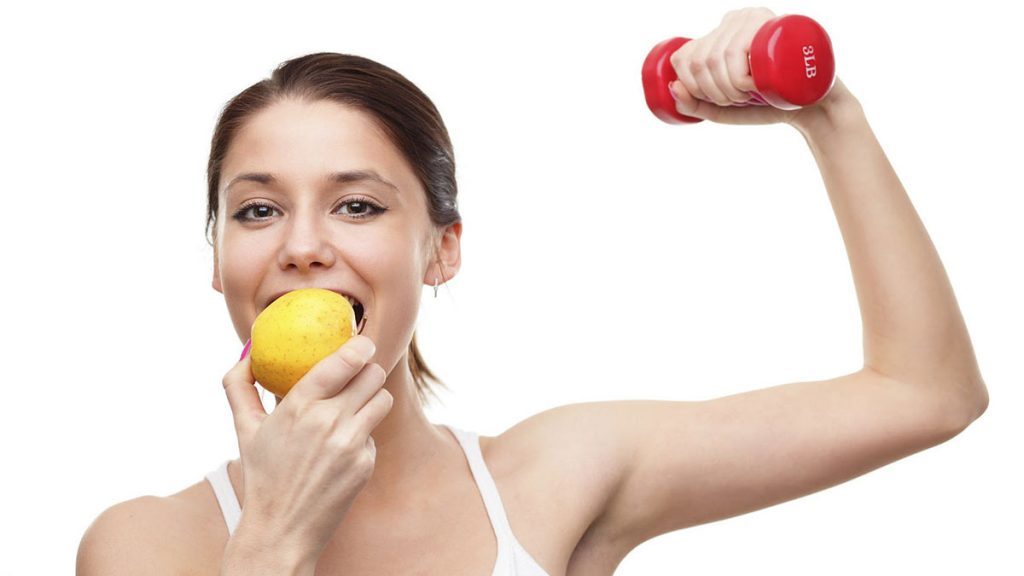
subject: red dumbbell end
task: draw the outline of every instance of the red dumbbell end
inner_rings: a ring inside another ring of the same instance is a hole
[[[703,119],[683,115],[676,110],[676,102],[668,88],[669,83],[679,79],[670,61],[670,56],[690,39],[686,38],[671,38],[658,44],[650,51],[643,64],[642,73],[643,88],[647,104],[652,113],[662,121],[672,124],[695,123]]]
[[[811,18],[800,15],[783,15],[766,22],[757,32],[750,47],[750,69],[760,96],[769,104],[779,109],[792,110],[811,105],[825,97],[833,85],[835,73],[835,64],[831,41],[824,28]]]

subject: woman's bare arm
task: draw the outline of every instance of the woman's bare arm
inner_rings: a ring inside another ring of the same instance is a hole
[[[820,106],[809,108],[791,122],[799,130],[812,151],[824,181],[846,247],[862,317],[865,367],[894,379],[922,387],[937,396],[961,403],[972,419],[984,411],[989,397],[952,287],[932,241],[900,181],[875,136],[858,101],[837,78],[834,93]]]
[[[572,470],[601,470],[602,508],[588,531],[588,538],[611,557],[620,559],[642,542],[665,533],[754,511],[831,487],[957,436],[987,408],[988,396],[956,300],[934,246],[866,120],[862,107],[838,79],[832,93],[816,108],[806,108],[789,121],[805,136],[820,168],[849,256],[864,324],[864,364],[861,370],[826,380],[790,383],[703,401],[633,400],[565,405],[531,417],[502,435],[540,452],[544,440],[555,437],[578,450],[567,461]],[[742,122],[735,110],[714,107],[708,116],[729,113]]]

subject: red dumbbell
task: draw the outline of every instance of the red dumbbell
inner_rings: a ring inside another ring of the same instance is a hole
[[[825,97],[833,85],[835,74],[835,64],[830,38],[822,27],[809,17],[798,15],[784,15],[769,20],[755,34],[749,50],[748,63],[757,90],[747,103],[737,105],[770,105],[780,109],[791,110],[810,105]],[[643,86],[648,107],[660,120],[673,124],[698,122],[702,120],[681,114],[676,110],[676,103],[668,87],[669,83],[679,79],[669,59],[672,54],[691,39],[685,38],[672,38],[656,45],[647,56],[642,69]]]

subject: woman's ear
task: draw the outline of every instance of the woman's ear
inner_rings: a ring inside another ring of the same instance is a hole
[[[434,256],[425,272],[424,283],[432,286],[436,279],[438,285],[443,284],[457,275],[461,265],[461,244],[462,222],[457,222],[446,227],[437,239]]]

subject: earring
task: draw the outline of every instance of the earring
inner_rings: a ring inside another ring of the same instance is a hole
[[[438,282],[437,276],[436,278],[435,276],[435,280],[433,288],[434,288],[434,297],[437,298]]]

